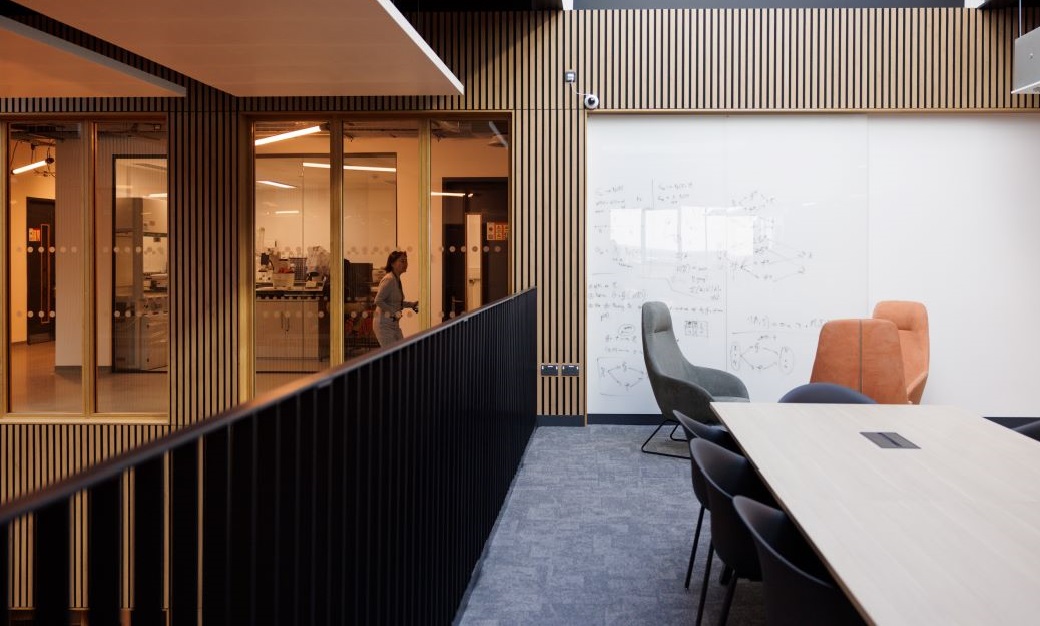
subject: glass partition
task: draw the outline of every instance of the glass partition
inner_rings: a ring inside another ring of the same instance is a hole
[[[509,264],[510,221],[509,216],[509,120],[500,118],[436,120],[431,123],[431,196],[430,200],[431,228],[431,293],[434,324],[451,319],[465,311],[472,310],[510,293]]]
[[[84,236],[81,219],[85,206],[81,173],[86,158],[84,125],[78,122],[42,121],[10,124],[8,164],[9,190],[8,219],[10,238],[8,250],[9,411],[24,413],[83,413],[83,270]]]
[[[253,266],[255,278],[254,339],[256,390],[262,392],[299,377],[329,367],[329,288],[331,238],[330,207],[330,151],[328,125],[311,122],[258,122],[255,126],[255,236]]]
[[[406,300],[419,300],[417,249],[419,216],[418,193],[419,179],[418,121],[413,119],[345,120],[343,128],[344,161],[343,172],[344,199],[342,216],[343,226],[344,305],[343,310],[344,358],[349,359],[379,347],[373,329],[376,289],[384,274],[389,253],[397,249],[409,252],[412,258],[412,270],[400,276]],[[401,324],[405,334],[412,334],[420,329],[417,315],[410,309],[404,309]]]
[[[167,160],[165,154],[165,131],[161,125],[111,124],[99,124],[97,145],[98,159],[95,207],[97,250],[95,273],[97,277],[96,410],[101,413],[166,413],[169,409],[168,376],[169,344],[169,312]]]

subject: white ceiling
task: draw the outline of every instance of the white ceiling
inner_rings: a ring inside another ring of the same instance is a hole
[[[18,0],[20,4],[235,96],[461,95],[463,86],[389,0],[151,0]]]
[[[183,88],[4,17],[0,17],[0,97],[167,97],[184,95]]]

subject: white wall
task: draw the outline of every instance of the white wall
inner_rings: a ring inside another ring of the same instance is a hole
[[[922,402],[959,405],[991,416],[1040,416],[1040,397],[1033,391],[1040,377],[1040,326],[1037,322],[1040,302],[1037,274],[1040,263],[1040,209],[1036,195],[1037,149],[1040,144],[1040,116],[1027,114],[992,115],[872,116],[870,127],[870,257],[869,296],[872,306],[877,300],[904,299],[923,301],[928,307],[931,341],[930,373]]]

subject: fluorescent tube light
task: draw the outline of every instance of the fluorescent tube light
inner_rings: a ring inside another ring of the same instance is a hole
[[[255,145],[259,146],[280,141],[303,136],[319,132],[321,128],[320,124],[315,126],[274,135],[260,139],[255,140]]]
[[[16,175],[36,169],[47,165],[47,160],[42,160],[37,162],[26,165],[12,170],[12,174]]]
[[[286,214],[298,214],[301,212],[298,210],[278,210],[273,213],[281,215]]]
[[[146,198],[157,198],[164,199],[168,197],[168,193],[164,192],[160,192],[162,193],[153,193],[147,194]]]
[[[397,172],[397,168],[392,167],[368,166],[352,165],[343,165],[345,170],[367,171],[380,172]]]
[[[466,197],[467,194],[463,192],[444,192],[432,191],[430,196],[453,197]]]
[[[344,170],[368,171],[383,172],[397,172],[397,168],[392,167],[366,166],[352,165],[343,165]],[[309,162],[302,162],[303,167],[331,169],[331,165],[329,164]]]
[[[295,189],[295,186],[269,180],[258,180],[257,183],[272,186],[277,188],[288,189]]]

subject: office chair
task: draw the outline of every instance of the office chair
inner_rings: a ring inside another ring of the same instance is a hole
[[[706,424],[693,420],[677,409],[673,413],[675,417],[680,423],[687,434],[688,439],[701,438],[712,442],[738,454],[743,454],[732,435],[725,426],[717,424]]]
[[[1014,428],[1014,430],[1022,434],[1035,440],[1040,441],[1040,419]]]
[[[928,315],[925,307],[921,302],[907,301],[881,301],[876,304],[872,318],[891,321],[897,326],[908,398],[910,403],[919,404],[928,378],[930,353]]]
[[[741,495],[772,504],[774,501],[748,460],[741,456],[703,439],[695,439],[690,442],[691,454],[703,475],[709,503],[711,536],[696,624],[701,623],[710,575],[712,554],[716,551],[731,574],[728,581],[727,590],[719,623],[725,625],[732,602],[738,578],[756,581],[761,580],[761,572],[753,539],[733,507],[733,497]]]
[[[869,404],[876,403],[873,399],[853,389],[833,383],[819,382],[815,383],[809,383],[793,388],[777,401],[781,403],[814,403],[837,404]]]
[[[829,382],[851,388],[882,404],[907,404],[908,400],[898,328],[892,321],[877,319],[848,319],[827,321],[821,329],[810,382]]]
[[[674,414],[684,430],[688,440],[692,441],[699,437],[712,441],[735,452],[739,452],[736,442],[724,427],[717,425],[702,424],[691,419],[677,409]],[[691,455],[690,461],[691,471],[691,482],[695,496],[700,506],[695,530],[684,585],[685,589],[689,589],[695,557],[698,547],[705,511],[709,509],[707,495],[703,477],[697,464]]]
[[[671,317],[667,305],[661,302],[645,302],[642,307],[642,344],[647,373],[655,398],[662,412],[663,420],[641,446],[641,452],[683,458],[687,456],[646,449],[649,443],[663,427],[673,423],[672,436],[679,425],[673,416],[674,409],[680,409],[694,420],[709,423],[718,422],[708,404],[713,401],[748,401],[749,396],[746,387],[736,376],[721,370],[693,365],[682,354],[674,334]],[[690,383],[686,385],[676,385],[676,380]]]
[[[812,548],[784,512],[739,495],[733,498],[734,510],[752,536],[760,563],[767,626],[800,626],[808,624],[847,625],[859,625],[864,623],[850,602],[834,582]]]

